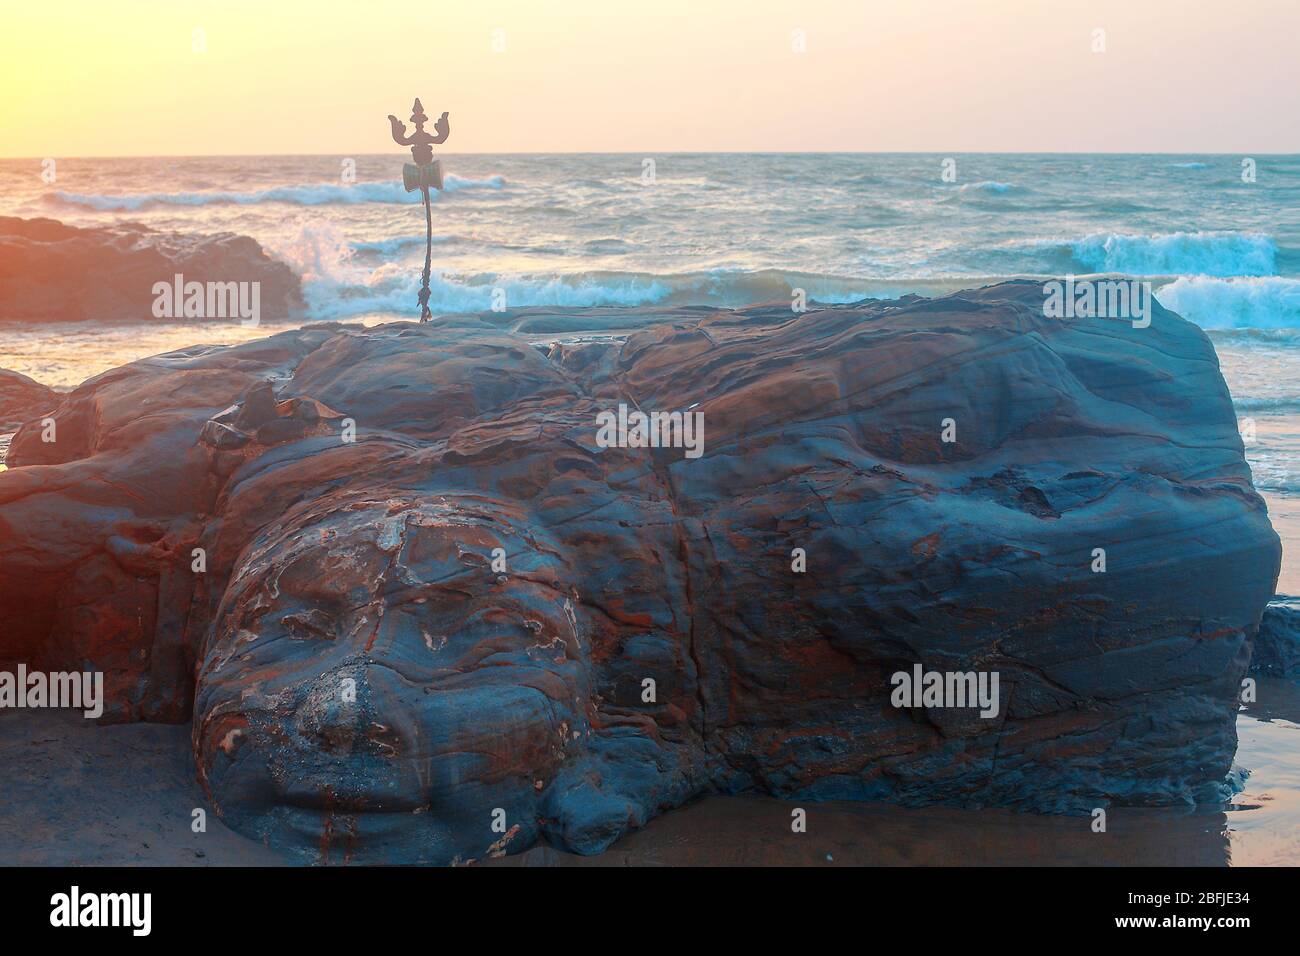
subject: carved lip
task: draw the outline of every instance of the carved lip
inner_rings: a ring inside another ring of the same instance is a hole
[[[351,814],[394,813],[412,813],[429,809],[430,803],[384,794],[315,794],[286,792],[280,797],[285,804],[303,809]]]
[[[430,808],[429,801],[419,794],[380,790],[364,787],[349,787],[323,777],[307,776],[294,781],[279,789],[279,798],[286,804],[304,809],[343,813],[412,813]]]

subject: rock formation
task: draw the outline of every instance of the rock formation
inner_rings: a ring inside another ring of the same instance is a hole
[[[872,301],[792,315],[789,308],[639,310],[643,329],[624,335],[537,335],[548,325],[599,332],[604,312],[529,310],[372,327],[311,326],[232,348],[191,348],[102,374],[63,399],[54,444],[30,424],[17,434],[0,485],[0,616],[12,623],[4,657],[105,670],[116,718],[192,721],[199,775],[222,816],[239,831],[312,860],[446,863],[523,850],[539,838],[587,854],[704,790],[1080,812],[1111,804],[1154,804],[1219,798],[1234,750],[1237,695],[1279,566],[1280,545],[1252,483],[1214,350],[1201,330],[1157,306],[1149,329],[1107,319],[1046,320],[1037,284],[1011,283],[933,300]],[[891,675],[919,664],[928,670],[998,672],[999,712],[892,706]],[[679,448],[603,447],[596,418],[624,404],[635,411],[703,413],[703,455],[692,460]]]
[[[39,417],[54,408],[58,403],[58,395],[51,389],[22,374],[0,368],[0,432],[16,429],[23,423]]]
[[[1293,597],[1279,596],[1264,609],[1255,645],[1255,650],[1251,663],[1251,673],[1259,676],[1283,678],[1293,680],[1300,679],[1300,600]]]
[[[149,321],[153,318],[154,284],[172,281],[178,273],[188,282],[208,283],[259,282],[261,319],[282,319],[299,313],[304,307],[298,278],[288,266],[270,258],[253,238],[229,233],[201,236],[163,232],[133,223],[91,228],[76,228],[46,218],[27,219],[0,216],[0,320],[83,321]]]

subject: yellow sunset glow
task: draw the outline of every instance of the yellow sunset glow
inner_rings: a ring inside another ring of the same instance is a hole
[[[914,0],[817,2],[662,0],[579,0],[442,3],[231,0],[227,2],[61,0],[7,5],[0,37],[0,156],[71,156],[381,152],[388,148],[386,114],[405,116],[417,94],[432,115],[451,111],[453,151],[887,150],[1286,151],[1300,150],[1300,94],[1291,74],[1300,7],[1291,0],[1249,0],[1231,5],[1164,0],[1086,2]],[[1093,52],[1097,29],[1105,30],[1105,52]]]

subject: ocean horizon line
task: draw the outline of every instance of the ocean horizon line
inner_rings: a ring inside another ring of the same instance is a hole
[[[621,150],[497,151],[489,150],[457,152],[444,150],[439,153],[440,158],[490,156],[658,156],[677,155],[700,156],[977,156],[1070,156],[1157,157],[1180,156],[1217,157],[1261,156],[1280,157],[1300,157],[1300,151],[1261,151],[1245,149],[1233,151],[1155,151],[1073,150],[1021,151],[964,149],[932,150],[883,149],[879,150],[718,150],[666,149],[643,150],[625,149]],[[346,156],[369,157],[395,157],[401,154],[392,152],[360,152],[341,150],[331,152],[189,153],[91,154],[64,153],[56,150],[41,156],[0,156],[0,161],[40,161],[50,156],[88,160],[142,159],[208,159],[305,158]]]

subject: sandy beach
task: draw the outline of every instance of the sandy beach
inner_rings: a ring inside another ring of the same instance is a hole
[[[1252,772],[1228,812],[1207,808],[1195,811],[1134,808],[1113,813],[1107,834],[1091,833],[1088,820],[991,810],[978,811],[835,802],[811,804],[751,796],[710,796],[656,819],[597,856],[584,857],[546,847],[483,862],[491,866],[766,865],[1115,866],[1293,866],[1300,865],[1300,767],[1294,756],[1300,745],[1300,691],[1290,682],[1265,680],[1261,695],[1271,707],[1247,707],[1238,721],[1238,766]],[[192,808],[208,806],[195,778],[188,727],[146,724],[100,727],[73,714],[29,711],[0,714],[0,757],[8,770],[0,779],[0,865],[92,865],[243,866],[292,865],[292,860],[231,831],[212,813],[205,834],[190,830]],[[809,832],[792,834],[789,814],[796,806],[809,809]]]

